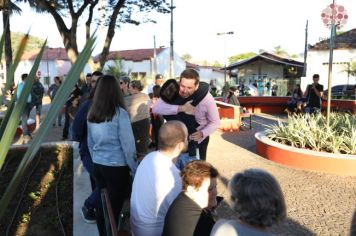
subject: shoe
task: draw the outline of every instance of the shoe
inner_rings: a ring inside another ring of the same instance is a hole
[[[87,208],[84,204],[81,209],[82,216],[84,221],[87,223],[92,224],[96,223],[96,216],[95,209],[91,208]]]

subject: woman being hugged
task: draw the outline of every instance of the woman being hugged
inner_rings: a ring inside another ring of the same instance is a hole
[[[88,145],[93,161],[93,174],[100,190],[106,188],[108,192],[116,223],[117,221],[125,199],[128,195],[130,171],[135,172],[136,168],[136,154],[135,143],[129,117],[124,105],[123,96],[120,90],[116,78],[110,75],[104,75],[98,82],[91,107],[88,113]],[[97,223],[100,235],[107,235],[106,233],[102,206],[101,201],[101,196],[98,201],[97,218]]]

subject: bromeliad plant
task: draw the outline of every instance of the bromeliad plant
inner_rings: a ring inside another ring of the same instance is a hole
[[[66,79],[58,91],[56,96],[52,103],[47,115],[41,124],[41,126],[34,138],[29,144],[29,146],[23,158],[5,192],[1,197],[0,202],[0,220],[4,215],[10,201],[16,192],[23,177],[35,156],[48,132],[56,118],[56,113],[57,115],[63,106],[72,89],[76,83],[85,65],[92,54],[95,38],[91,37],[87,42],[81,53],[79,55],[76,61],[72,66],[68,74]],[[19,119],[24,109],[24,105],[27,99],[26,99],[30,91],[40,61],[42,56],[45,45],[44,44],[34,65],[30,72],[25,84],[24,88],[19,99],[12,110],[7,111],[9,118],[2,120],[1,125],[5,128],[1,137],[0,146],[0,171],[4,162],[18,124]],[[17,65],[16,65],[10,70],[12,78]],[[1,46],[0,51],[3,50]]]
[[[283,123],[279,121],[277,125],[267,126],[266,135],[274,141],[291,146],[299,148],[312,150],[321,152],[325,152],[339,154],[347,154],[356,155],[356,117],[347,113],[331,113],[329,128],[326,123],[326,118],[322,115],[310,115],[306,114],[302,115],[293,115],[288,118],[288,123]]]

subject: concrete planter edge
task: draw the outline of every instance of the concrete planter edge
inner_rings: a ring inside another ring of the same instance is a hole
[[[256,142],[256,150],[259,155],[267,159],[280,164],[299,169],[317,171],[339,175],[356,176],[356,155],[336,154],[313,151],[305,149],[301,149],[286,145],[273,141],[267,137],[265,132],[259,132],[255,134]]]

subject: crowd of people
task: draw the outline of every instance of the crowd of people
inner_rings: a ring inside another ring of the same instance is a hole
[[[219,115],[209,84],[200,81],[198,72],[193,69],[187,69],[182,72],[178,81],[174,79],[164,80],[162,75],[157,75],[153,84],[149,86],[147,93],[143,92],[143,83],[138,80],[132,80],[125,75],[118,78],[98,71],[86,75],[86,84],[80,88],[78,84],[74,87],[65,105],[64,111],[65,117],[63,132],[63,139],[69,139],[79,142],[79,152],[83,165],[89,174],[92,191],[84,201],[81,210],[84,221],[88,223],[96,223],[100,235],[108,235],[101,192],[106,189],[115,220],[117,224],[126,199],[130,201],[130,228],[132,235],[139,236],[169,235],[173,236],[186,235],[272,235],[269,228],[286,217],[286,209],[283,194],[277,180],[269,173],[260,169],[249,169],[235,174],[230,181],[228,187],[230,194],[229,201],[238,219],[218,219],[215,211],[223,197],[218,196],[217,189],[219,170],[206,161],[209,137],[219,126]],[[315,113],[321,104],[317,102],[322,95],[323,87],[318,83],[319,75],[313,75],[313,84],[309,84],[304,94],[298,86],[294,91],[291,99],[296,100],[294,109],[303,106],[302,101],[306,104],[305,109]],[[32,108],[36,106],[36,123],[40,116],[44,89],[38,77],[27,102],[22,122],[26,120]],[[231,87],[225,98],[225,102],[238,106],[239,88]],[[56,76],[47,93],[53,102],[61,83],[60,78]],[[17,89],[18,97],[21,93],[28,74],[22,74],[22,80]],[[62,117],[59,113],[56,125],[62,126]],[[30,134],[24,129],[24,134]]]
[[[300,85],[296,85],[295,89],[293,91],[290,95],[291,97],[287,103],[287,107],[285,111],[289,114],[294,113],[298,114],[299,113],[304,113],[315,114],[321,111],[322,102],[322,98],[324,89],[323,85],[319,84],[319,80],[320,78],[319,74],[314,74],[312,78],[314,83],[308,85],[304,93],[301,91]]]
[[[253,170],[247,171],[233,178],[230,185],[232,203],[239,217],[236,221],[217,220],[215,209],[222,198],[217,195],[217,180],[220,172],[206,160],[209,137],[219,126],[219,115],[213,98],[209,92],[209,85],[200,81],[198,72],[188,68],[181,73],[179,81],[172,79],[163,82],[159,74],[152,87],[152,93],[146,94],[140,81],[124,76],[117,79],[113,76],[101,74],[97,77],[92,77],[86,96],[82,95],[79,107],[74,103],[70,106],[77,111],[71,124],[73,140],[79,141],[80,155],[84,166],[88,171],[92,188],[92,192],[83,203],[82,210],[83,219],[88,223],[96,223],[100,235],[108,235],[105,219],[101,193],[103,189],[107,191],[115,221],[118,222],[125,200],[130,200],[130,229],[133,236],[168,235],[224,235],[227,231],[231,235],[239,235],[245,232],[256,232],[262,235],[269,235],[268,228],[285,217],[285,206],[282,193],[276,180],[269,174],[261,170]],[[242,210],[236,206],[243,206]]]

